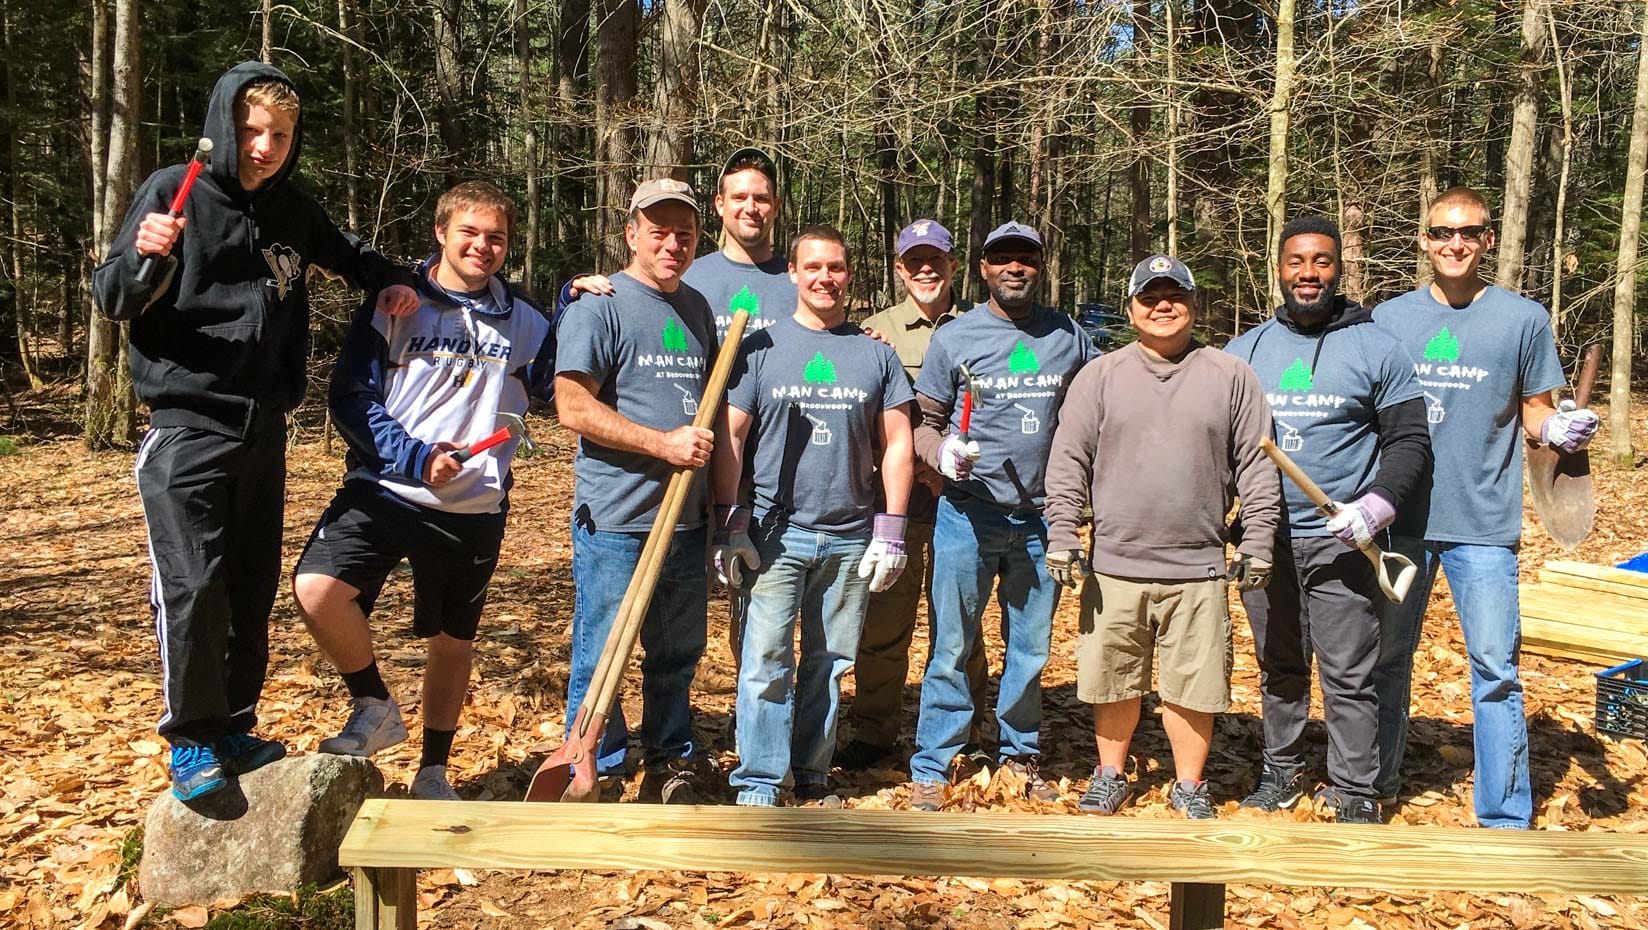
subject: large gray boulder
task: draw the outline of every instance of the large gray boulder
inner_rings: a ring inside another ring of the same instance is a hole
[[[317,754],[281,760],[231,782],[226,789],[186,804],[167,791],[153,804],[147,818],[139,879],[143,899],[165,907],[199,904],[261,892],[285,892],[304,884],[325,882],[339,874],[338,847],[362,801],[383,791],[382,774],[368,760],[334,755]]]

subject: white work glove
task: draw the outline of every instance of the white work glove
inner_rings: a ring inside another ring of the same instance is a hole
[[[1092,577],[1092,569],[1079,549],[1050,551],[1045,558],[1046,567],[1051,578],[1060,585],[1067,588],[1077,588],[1085,578]]]
[[[717,577],[721,583],[735,589],[743,588],[745,569],[752,572],[760,567],[760,558],[748,534],[751,510],[744,506],[719,506],[715,508],[716,524],[712,548],[712,557]]]
[[[947,478],[958,481],[966,480],[970,477],[972,466],[980,457],[980,447],[975,440],[962,441],[956,433],[946,434],[939,450],[939,471]]]
[[[1585,448],[1597,430],[1600,422],[1599,416],[1588,408],[1576,408],[1573,400],[1563,400],[1557,411],[1546,419],[1541,430],[1541,438],[1547,444],[1565,453],[1573,453]]]
[[[870,579],[870,591],[877,593],[885,591],[895,583],[907,564],[905,541],[907,517],[889,514],[878,514],[874,518],[872,540],[858,565],[858,577]]]
[[[1326,523],[1328,531],[1349,548],[1359,549],[1372,542],[1374,536],[1388,527],[1396,517],[1394,506],[1381,496],[1371,492],[1348,504],[1335,503],[1338,512]]]

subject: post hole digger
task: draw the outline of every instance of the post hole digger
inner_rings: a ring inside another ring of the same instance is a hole
[[[678,467],[671,476],[662,500],[582,703],[578,708],[567,741],[542,762],[530,782],[524,801],[597,801],[599,796],[596,767],[597,749],[610,711],[648,609],[696,469],[690,465]],[[707,429],[713,426],[749,315],[746,309],[736,311],[717,355],[692,425]]]
[[[1399,603],[1404,600],[1419,570],[1412,560],[1402,554],[1384,551],[1371,541],[1359,548],[1372,564],[1380,589],[1393,602]],[[1260,440],[1261,448],[1293,483],[1300,488],[1321,513],[1331,518],[1340,508],[1303,471],[1299,466],[1268,437]],[[1396,578],[1390,577],[1393,566],[1396,572]]]

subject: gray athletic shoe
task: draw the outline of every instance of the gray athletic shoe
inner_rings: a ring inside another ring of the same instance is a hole
[[[405,741],[409,737],[398,706],[393,700],[362,697],[353,700],[351,714],[339,736],[323,740],[318,747],[319,752],[360,757],[366,757]]]
[[[1169,800],[1172,807],[1184,813],[1188,819],[1216,819],[1217,815],[1209,796],[1206,781],[1176,781],[1170,791]]]
[[[1134,785],[1113,768],[1106,766],[1101,769],[1096,768],[1089,787],[1078,801],[1077,805],[1079,809],[1085,812],[1112,814],[1119,810],[1131,797],[1134,791]]]
[[[462,799],[448,782],[446,766],[425,766],[418,771],[411,786],[410,793],[413,798],[423,800],[458,801]]]

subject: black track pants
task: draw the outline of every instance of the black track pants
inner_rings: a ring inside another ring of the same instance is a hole
[[[249,731],[256,723],[256,706],[264,683],[268,661],[268,621],[280,577],[285,475],[285,417],[258,416],[247,439],[237,439],[190,427],[165,427],[149,431],[137,456],[137,480],[144,507],[153,570],[151,596],[162,667],[164,708],[157,731],[174,744],[209,743],[228,733]]]

